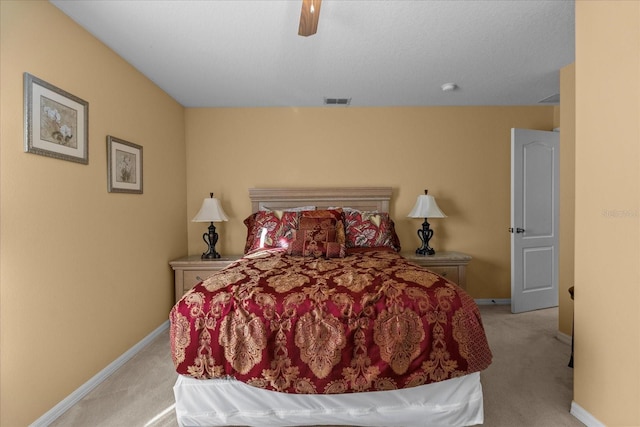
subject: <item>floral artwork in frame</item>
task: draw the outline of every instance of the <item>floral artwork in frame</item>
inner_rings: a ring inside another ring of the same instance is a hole
[[[24,73],[25,148],[25,152],[71,161],[88,165],[88,102],[48,83],[28,73]]]
[[[119,193],[132,193],[143,194],[143,150],[142,146],[116,138],[112,136],[107,136],[107,156],[108,178],[108,191]]]

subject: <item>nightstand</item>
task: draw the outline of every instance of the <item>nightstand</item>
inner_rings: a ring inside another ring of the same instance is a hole
[[[471,261],[472,257],[466,254],[458,252],[437,252],[433,255],[419,255],[414,252],[410,253],[401,253],[406,259],[414,263],[427,268],[436,273],[457,284],[464,289],[466,289],[466,266]]]
[[[241,255],[233,255],[223,256],[217,259],[202,259],[200,255],[193,255],[171,261],[170,265],[173,269],[175,273],[175,300],[176,302],[189,290],[195,285],[209,277],[213,272],[221,270],[243,256]]]

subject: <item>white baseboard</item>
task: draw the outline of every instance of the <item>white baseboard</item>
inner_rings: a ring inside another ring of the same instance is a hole
[[[510,305],[511,303],[511,299],[492,299],[488,298],[490,299],[475,299],[476,304],[479,305]]]
[[[46,413],[31,424],[30,427],[44,427],[48,426],[94,389],[145,347],[169,327],[169,320],[166,320],[157,328],[93,377]]]
[[[558,330],[556,336],[558,340],[565,344],[570,345],[571,345],[572,341],[572,337]]]
[[[588,427],[607,427],[574,401],[572,401],[571,406],[570,414]]]

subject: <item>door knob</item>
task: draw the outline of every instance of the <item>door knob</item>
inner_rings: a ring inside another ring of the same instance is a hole
[[[526,231],[523,229],[518,227],[518,228],[515,229],[516,234],[517,233],[523,233]],[[514,233],[514,228],[511,227],[507,229],[510,233]]]

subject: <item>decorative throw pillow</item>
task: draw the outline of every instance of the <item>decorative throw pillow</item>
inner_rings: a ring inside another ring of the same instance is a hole
[[[257,249],[270,248],[287,247],[294,237],[294,232],[297,228],[299,223],[300,213],[292,211],[258,211],[245,219],[244,223],[247,227],[247,238],[245,246],[245,254]]]
[[[317,258],[322,257],[332,258],[337,257],[344,257],[345,253],[345,245],[336,242],[336,220],[333,218],[315,218],[301,217],[299,227],[294,234],[294,238],[291,242],[288,249],[288,253],[292,255]]]
[[[301,218],[333,218],[336,222],[336,241],[341,244],[345,245],[345,233],[343,211],[340,207],[335,209],[328,209],[311,211],[307,211],[301,212]]]
[[[346,241],[346,248],[364,247],[368,248],[381,247],[389,247],[397,251],[401,250],[399,239],[395,231],[395,226],[393,222],[389,217],[388,213],[373,211],[361,211],[348,209],[344,211],[344,218]]]

